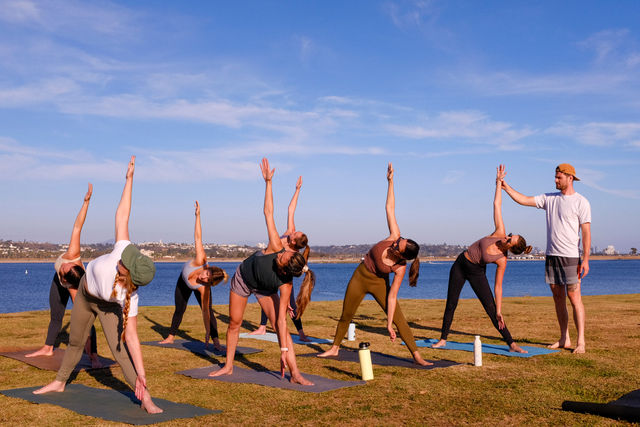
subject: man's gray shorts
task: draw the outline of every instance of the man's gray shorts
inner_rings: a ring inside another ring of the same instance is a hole
[[[578,267],[580,264],[580,258],[564,257],[547,255],[545,261],[545,279],[547,284],[566,285],[568,291],[572,291],[576,289],[579,281],[578,276]]]

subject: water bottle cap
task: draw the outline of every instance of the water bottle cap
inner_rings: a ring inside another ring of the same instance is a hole
[[[370,344],[369,342],[360,342],[359,347],[359,349],[368,349]]]

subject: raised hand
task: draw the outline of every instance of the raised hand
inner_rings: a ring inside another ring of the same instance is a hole
[[[129,163],[128,166],[126,174],[126,178],[128,179],[133,177],[135,166],[135,158],[137,158],[133,155],[132,155]]]
[[[265,158],[263,158],[261,163],[260,166],[264,180],[266,182],[271,180],[275,172],[275,168],[270,170],[268,160]],[[300,181],[301,183],[301,178]]]
[[[195,216],[199,216],[200,215],[200,211],[199,202],[196,200],[194,204],[195,210]]]
[[[501,164],[500,166],[496,168],[497,172],[496,177],[496,183],[501,182],[503,181],[506,175],[506,171],[505,166]]]
[[[84,201],[87,202],[89,201],[92,195],[93,187],[91,183],[88,183],[88,189],[86,195],[85,193]]]
[[[302,184],[302,176],[299,176],[299,177],[296,184],[296,190],[299,190],[301,188]]]
[[[388,164],[387,177],[388,181],[391,181],[393,178],[393,169],[392,164],[390,161]]]

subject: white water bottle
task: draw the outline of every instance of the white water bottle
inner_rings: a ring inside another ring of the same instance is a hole
[[[356,338],[355,333],[355,323],[350,323],[348,329],[347,337],[348,341],[355,341]]]
[[[359,351],[358,351],[361,368],[362,380],[366,381],[373,380],[374,378],[372,366],[371,354],[369,348],[369,342],[361,342],[359,345]]]
[[[479,335],[476,335],[474,341],[474,366],[482,366],[482,344]]]

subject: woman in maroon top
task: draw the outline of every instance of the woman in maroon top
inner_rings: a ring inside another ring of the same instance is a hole
[[[376,244],[367,254],[363,262],[359,265],[351,278],[346,290],[341,318],[338,323],[332,347],[318,356],[322,357],[337,356],[339,352],[339,346],[359,305],[367,293],[372,295],[387,314],[387,327],[392,343],[396,338],[396,333],[393,328],[393,323],[397,327],[400,335],[412,354],[415,363],[425,366],[432,364],[423,359],[418,350],[412,333],[397,301],[397,295],[406,271],[407,260],[414,260],[409,270],[409,286],[416,286],[419,273],[418,244],[412,240],[402,237],[395,217],[395,201],[393,181],[393,169],[390,162],[387,170],[388,187],[386,205],[387,222],[390,236]],[[389,276],[393,272],[394,280],[389,285]]]
[[[444,347],[458,302],[460,294],[466,280],[468,280],[472,288],[480,300],[486,312],[492,320],[494,326],[501,334],[512,352],[527,353],[516,344],[507,328],[501,311],[502,305],[502,283],[507,264],[507,254],[510,250],[513,254],[530,253],[532,246],[527,246],[524,237],[518,235],[506,234],[501,212],[502,200],[502,181],[506,174],[504,164],[497,167],[496,186],[493,206],[495,229],[493,233],[473,243],[467,250],[460,254],[450,270],[447,299],[443,320],[440,340],[431,347],[435,348]],[[497,264],[494,289],[495,293],[495,301],[486,276],[486,263],[493,263]]]

